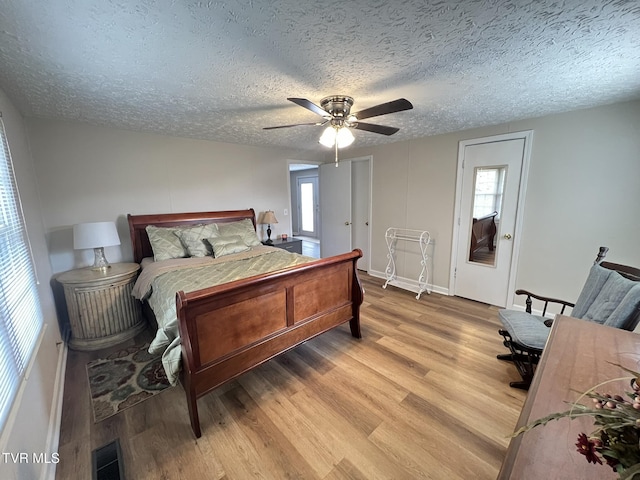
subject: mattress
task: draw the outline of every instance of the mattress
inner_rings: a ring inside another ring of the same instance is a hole
[[[210,257],[173,259],[146,263],[133,289],[133,295],[140,300],[146,301],[154,312],[158,325],[158,329],[149,349],[150,354],[162,354],[163,365],[169,381],[172,385],[176,385],[181,365],[181,354],[178,322],[176,312],[176,294],[179,290],[187,293],[237,280],[275,271],[313,261],[318,259],[288,252],[282,249],[259,245],[244,252],[227,255],[217,258]]]

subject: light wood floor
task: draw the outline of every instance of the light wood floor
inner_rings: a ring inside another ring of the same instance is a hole
[[[302,254],[308,256],[315,258],[320,258],[320,244],[318,239],[311,238],[302,236],[296,236],[295,238],[302,240]]]
[[[490,251],[487,246],[482,248],[474,253],[473,262],[481,263],[489,265],[494,265],[495,259],[496,250]]]
[[[106,353],[69,352],[65,387],[57,479],[91,479],[91,451],[119,437],[122,446],[126,479],[372,479],[376,478],[495,479],[526,394],[508,386],[508,381],[518,378],[514,366],[497,360],[494,355],[505,352],[498,329],[496,308],[463,299],[432,294],[416,300],[414,294],[391,287],[383,291],[381,279],[361,275],[366,291],[362,314],[362,340],[352,339],[347,324],[324,334],[246,374],[199,400],[203,436],[196,441],[190,428],[183,389],[175,387],[96,425],[92,420],[85,363]]]

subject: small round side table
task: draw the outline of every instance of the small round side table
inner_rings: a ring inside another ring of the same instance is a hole
[[[145,329],[145,324],[141,309],[141,304],[131,294],[140,266],[136,263],[117,263],[111,265],[105,272],[88,268],[72,270],[61,274],[56,279],[63,285],[72,334],[69,347],[75,350],[97,350],[117,344],[133,337]]]

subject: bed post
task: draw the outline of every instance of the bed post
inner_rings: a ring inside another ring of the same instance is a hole
[[[352,283],[353,317],[349,322],[352,336],[359,339],[362,338],[360,323],[360,307],[363,301],[364,295],[364,291],[358,275],[357,264],[358,259],[362,257],[362,251],[359,249],[355,249],[359,254],[359,256],[353,259],[352,267],[353,269]]]
[[[359,339],[362,338],[361,329],[360,330],[359,311],[356,315],[351,321],[350,319],[350,328],[352,336]]]
[[[185,391],[187,402],[191,426],[195,437],[200,439],[201,435],[201,430],[197,405],[197,398],[194,391],[190,381],[188,375],[182,373],[180,378],[184,381],[183,386]]]
[[[181,342],[182,368],[180,374],[181,382],[185,391],[191,426],[196,439],[201,437],[201,430],[197,405],[197,397],[193,383],[192,375],[194,364],[193,352],[191,346],[190,339],[186,328],[182,328],[185,321],[184,313],[187,301],[183,290],[176,293],[176,303],[177,311],[179,316],[178,320]]]

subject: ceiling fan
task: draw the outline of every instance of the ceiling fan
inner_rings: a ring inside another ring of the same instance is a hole
[[[288,98],[286,99],[323,117],[322,121],[311,123],[305,123],[267,127],[263,129],[268,130],[301,126],[328,126],[320,138],[320,143],[328,147],[335,147],[337,160],[337,150],[351,144],[355,140],[350,129],[358,129],[389,136],[399,132],[398,128],[362,122],[361,120],[373,117],[397,112],[412,109],[413,105],[407,100],[403,98],[377,105],[354,113],[350,111],[355,101],[351,96],[335,95],[323,98],[319,106],[304,98]]]

